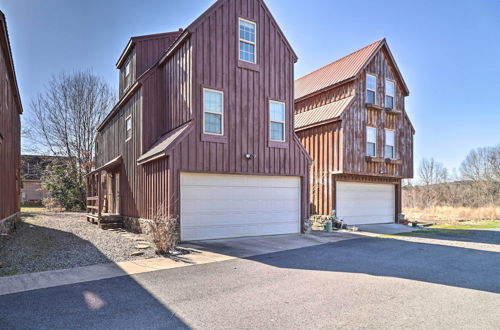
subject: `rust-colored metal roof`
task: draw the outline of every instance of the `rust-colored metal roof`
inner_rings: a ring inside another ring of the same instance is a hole
[[[354,97],[355,96],[352,96],[333,102],[324,105],[304,112],[299,113],[295,115],[295,130],[305,129],[309,127],[321,124],[337,119],[350,104]]]
[[[297,100],[302,98],[307,95],[311,94],[329,87],[354,78],[364,67],[372,56],[386,40],[382,39],[337,60],[310,73],[300,78],[295,81],[295,99]]]

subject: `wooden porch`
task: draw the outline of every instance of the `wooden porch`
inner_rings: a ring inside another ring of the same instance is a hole
[[[123,228],[123,219],[120,213],[120,170],[122,158],[119,156],[101,167],[93,171],[87,175],[87,194],[86,217],[87,221],[97,224],[102,229]]]

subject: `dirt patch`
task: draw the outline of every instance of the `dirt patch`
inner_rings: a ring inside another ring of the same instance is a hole
[[[15,232],[0,243],[0,276],[4,276],[21,273],[34,272],[70,268],[98,264],[156,257],[152,242],[147,236],[127,232],[123,230],[103,230],[85,220],[84,214],[78,213],[27,213],[22,215],[22,221]],[[142,254],[136,255],[136,246],[139,241],[150,244],[151,248],[141,250]]]

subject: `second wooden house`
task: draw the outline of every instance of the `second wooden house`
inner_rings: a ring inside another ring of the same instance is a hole
[[[328,215],[334,213],[348,225],[396,222],[401,211],[401,179],[413,177],[413,136],[415,132],[405,109],[405,97],[409,95],[409,90],[384,38],[296,80],[295,85],[295,131],[303,144],[314,160],[311,172],[311,202],[313,214]]]
[[[181,31],[132,38],[117,63],[120,73],[120,100],[98,129],[96,170],[89,177],[89,216],[103,222],[106,213],[120,216],[130,228],[159,217],[179,218],[181,240],[192,240],[302,232],[309,215],[309,168],[311,159],[294,133],[294,67],[297,57],[264,2],[260,0],[219,0],[185,29]]]

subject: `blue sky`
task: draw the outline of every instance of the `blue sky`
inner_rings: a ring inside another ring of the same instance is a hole
[[[422,157],[433,157],[451,169],[457,167],[471,148],[500,144],[500,0],[453,1],[449,0],[387,1],[357,0],[346,1],[318,0],[266,0],[268,5],[299,57],[295,70],[298,77],[383,37],[386,38],[411,92],[407,100],[407,110],[416,129],[415,144],[415,163],[417,167]],[[30,113],[30,100],[42,90],[52,74],[90,68],[116,88],[118,75],[114,65],[130,36],[176,30],[187,25],[213,3],[213,0],[133,0],[0,0],[0,8],[6,14],[26,119]]]

